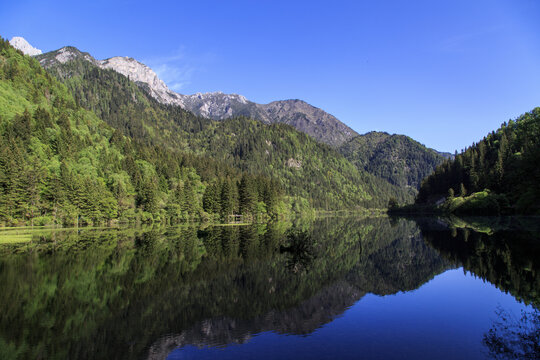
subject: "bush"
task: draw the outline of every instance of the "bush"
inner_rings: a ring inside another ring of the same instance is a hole
[[[152,213],[144,211],[143,210],[141,218],[141,222],[146,223],[150,223],[154,221]]]
[[[458,197],[449,199],[443,206],[448,212],[464,215],[498,215],[502,212],[506,212],[509,211],[509,202],[505,195],[500,195],[492,193],[489,189],[485,189],[484,191],[478,192],[466,197]]]
[[[50,216],[41,216],[39,217],[35,217],[33,220],[34,227],[35,226],[41,226],[50,225],[54,224],[54,221],[52,217]]]

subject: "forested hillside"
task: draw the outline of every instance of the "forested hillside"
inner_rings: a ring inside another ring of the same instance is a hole
[[[481,202],[495,212],[502,210],[524,213],[540,212],[540,107],[504,124],[497,130],[489,134],[480,141],[456,156],[455,160],[446,161],[437,168],[435,172],[423,181],[416,202],[423,203],[440,196],[446,196],[453,197],[459,195],[467,203],[464,208],[468,208],[471,202]],[[471,195],[469,199],[463,197]]]
[[[365,134],[357,136],[342,145],[339,150],[349,161],[359,168],[375,176],[386,180],[393,185],[408,189],[415,194],[422,180],[427,176],[432,173],[436,166],[444,162],[444,156],[437,152],[428,148],[407,136],[373,131]]]
[[[89,55],[74,48],[65,48],[70,51],[54,52],[39,56],[41,63],[71,90],[77,102],[87,109],[93,111],[110,125],[119,130],[125,135],[133,137],[149,145],[162,144],[170,148],[223,160],[231,166],[254,175],[263,174],[276,180],[291,199],[294,208],[313,208],[333,210],[372,207],[384,207],[392,196],[402,202],[413,201],[413,196],[402,188],[369,174],[362,169],[357,169],[336,150],[284,124],[269,125],[242,117],[221,121],[213,121],[198,117],[176,106],[168,106],[159,103],[124,76],[112,70],[101,69]]]
[[[79,105],[93,112],[111,126],[122,131],[126,135],[133,138],[140,139],[146,143],[153,145],[157,144],[177,150],[190,150],[186,140],[190,134],[200,131],[212,121],[196,116],[178,106],[169,106],[160,104],[153,98],[140,89],[138,85],[126,77],[111,69],[102,69],[96,65],[96,61],[88,53],[84,53],[73,47],[67,47],[60,51],[51,52],[36,57],[45,69],[66,85]]]
[[[214,123],[202,132],[195,136],[194,147],[213,157],[226,158],[227,162],[242,170],[271,177],[277,176],[285,189],[292,189],[291,195],[306,200],[316,208],[329,209],[367,207],[385,207],[391,197],[399,198],[404,203],[412,198],[402,189],[355,167],[334,149],[328,145],[319,143],[309,136],[296,130],[290,126],[282,124],[266,125],[254,120],[243,118],[235,118]]]
[[[0,38],[0,225],[31,224],[99,224],[114,220],[137,221],[169,221],[211,218],[224,219],[230,214],[239,212],[251,216],[274,217],[287,211],[289,200],[283,196],[283,191],[278,183],[266,177],[250,175],[206,157],[172,151],[173,143],[169,143],[168,148],[124,136],[93,113],[80,107],[67,88],[46,72],[37,61],[12,48],[7,41]],[[142,121],[133,128],[143,131],[158,131]],[[151,121],[155,117],[149,116],[144,120]],[[121,130],[133,129],[127,125]],[[150,107],[142,111],[153,111]],[[167,132],[160,130],[160,136]]]

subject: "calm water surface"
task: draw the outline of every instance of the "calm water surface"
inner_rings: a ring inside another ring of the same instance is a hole
[[[531,218],[473,219],[400,219],[383,217],[367,219],[331,218],[296,224],[281,223],[252,226],[181,227],[145,229],[88,229],[76,230],[0,231],[0,359],[18,359],[314,359],[430,359],[539,358],[540,318],[537,310],[540,304],[540,220]]]

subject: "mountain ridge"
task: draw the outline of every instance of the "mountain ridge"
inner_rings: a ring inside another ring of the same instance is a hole
[[[288,125],[316,140],[324,136],[339,134],[331,128],[330,122],[324,120],[324,116],[332,116],[298,99],[272,102],[259,107],[242,96],[219,93],[200,93],[182,98],[191,108],[206,106],[204,115],[221,110],[208,107],[207,98],[220,97],[222,103],[233,102],[240,103],[244,108],[236,111],[235,118],[232,111],[228,113],[232,121],[218,125],[229,119],[219,120],[216,125],[210,125],[208,116],[200,117],[198,121],[186,116],[171,113],[167,110],[156,118],[148,118],[141,123],[134,122],[135,116],[127,114],[115,114],[117,106],[138,107],[137,113],[153,114],[146,110],[142,103],[129,105],[124,101],[129,98],[141,99],[141,95],[135,95],[133,86],[127,92],[126,83],[117,77],[120,76],[137,83],[134,87],[139,88],[151,99],[162,105],[151,92],[147,83],[153,81],[166,87],[155,75],[145,78],[132,69],[139,67],[143,75],[150,69],[130,58],[116,58],[112,61],[126,65],[124,70],[117,71],[103,64],[112,60],[96,60],[74,48],[65,48],[44,54],[37,57],[42,65],[68,85],[82,104],[104,118],[112,127],[129,130],[125,135],[140,136],[150,127],[156,129],[151,141],[155,144],[161,143],[174,148],[197,152],[201,151],[209,152],[214,156],[227,158],[230,163],[243,169],[254,169],[269,176],[274,170],[283,171],[283,162],[291,169],[299,169],[312,162],[302,156],[312,151],[307,148],[299,147],[303,140],[298,143],[289,138],[290,145],[284,146],[280,145],[280,156],[271,155],[274,145],[256,144],[261,137],[275,144],[277,138],[269,139],[272,133],[280,132],[288,138],[288,130],[275,128],[263,129],[248,121],[254,111],[260,111],[259,122],[265,125],[279,124]],[[419,181],[416,169],[424,169],[423,175],[429,174],[442,160],[434,160],[430,157],[438,157],[435,151],[427,149],[416,141],[387,142],[384,151],[374,148],[363,149],[365,153],[381,153],[375,157],[364,160],[365,164],[358,164],[363,155],[344,150],[352,140],[367,136],[348,133],[351,138],[338,147],[325,143],[339,152],[364,175],[356,174],[356,182],[382,185],[381,181],[365,176],[369,174],[392,185],[383,192],[396,194],[400,202],[414,197]],[[411,149],[401,147],[405,143],[415,147],[413,153],[434,155],[417,157],[422,164],[405,164],[407,155],[401,156],[400,151],[410,155]],[[101,96],[99,92],[113,91],[112,96],[107,104],[100,100],[94,101]],[[401,165],[406,169],[395,174],[387,168]],[[57,60],[59,53],[63,61],[67,52],[71,53],[69,64]],[[109,74],[94,71],[85,63],[89,63],[97,68],[110,72]],[[398,158],[398,162],[380,158],[388,154]],[[404,195],[397,195],[391,187],[400,187]],[[299,173],[290,174],[285,172],[292,182],[295,176],[304,176]],[[193,121],[197,122],[186,132],[186,124]],[[345,140],[336,136],[332,144],[340,143]],[[377,192],[376,186],[368,185],[373,190],[368,192],[373,194]],[[214,120],[226,116],[214,113]],[[403,135],[387,135],[388,137],[399,136],[405,139],[410,139]],[[320,197],[317,189],[313,188],[316,198]],[[167,139],[157,134],[170,134]],[[322,168],[318,164],[309,171]],[[291,113],[296,113],[295,118],[290,121]],[[184,109],[173,104],[170,108]],[[276,160],[287,152],[287,157]],[[265,116],[270,113],[274,120]],[[404,171],[413,167],[415,171]],[[343,167],[342,171],[352,174]],[[240,123],[233,120],[240,117]],[[390,146],[402,144],[398,148]],[[208,140],[217,137],[221,140]],[[156,107],[148,103],[149,108]],[[369,162],[373,162],[372,166],[367,166]],[[177,135],[177,130],[184,133]],[[178,116],[181,121],[173,119]],[[266,170],[263,165],[271,167]],[[319,178],[312,173],[311,177]],[[327,152],[321,148],[322,154]],[[383,203],[377,201],[379,207]],[[115,99],[122,93],[121,98]],[[308,193],[303,196],[309,198]],[[103,89],[96,92],[99,87]],[[305,143],[301,146],[309,146]]]
[[[406,135],[392,134],[385,132],[372,131],[365,134],[356,136],[340,146],[339,151],[352,163],[358,168],[364,170],[397,186],[408,188],[414,193],[419,189],[422,179],[432,173],[436,167],[442,163],[447,157],[433,149],[428,148]]]
[[[413,198],[400,189],[353,166],[334,148],[321,142],[287,124],[280,123],[268,124],[245,117],[237,117],[220,121],[199,117],[180,107],[160,103],[132,80],[111,69],[104,69],[84,59],[84,53],[78,53],[79,57],[63,64],[55,61],[56,52],[37,57],[44,63],[50,58],[54,61],[47,71],[66,85],[81,106],[95,113],[108,124],[127,136],[139,139],[146,144],[162,146],[170,150],[208,156],[214,159],[220,159],[230,166],[253,175],[267,175],[279,182],[291,197],[291,203],[294,208],[312,206],[318,209],[335,209],[365,207],[382,207],[386,205],[389,197],[394,197],[405,203]]]
[[[358,134],[358,133],[332,115],[302,100],[297,99],[281,100],[274,101],[267,104],[259,104],[251,101],[242,95],[236,94],[227,94],[220,92],[198,93],[190,95],[179,94],[169,89],[165,84],[150,67],[130,57],[121,57],[117,56],[102,60],[97,60],[89,54],[71,46],[67,46],[62,48],[42,54],[36,55],[41,65],[46,68],[52,66],[55,62],[64,63],[77,57],[81,57],[103,69],[111,69],[129,78],[150,93],[152,97],[162,104],[176,105],[197,115],[215,120],[222,120],[239,116],[249,117],[267,124],[276,123],[283,123],[288,124],[324,143],[337,147]]]

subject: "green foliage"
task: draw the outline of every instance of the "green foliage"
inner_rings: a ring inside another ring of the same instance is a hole
[[[393,209],[398,207],[399,205],[396,199],[395,198],[391,198],[388,203],[388,209]]]
[[[436,169],[434,173],[424,180],[420,189],[416,202],[425,203],[445,193],[451,188],[463,196],[469,193],[476,193],[486,188],[491,189],[495,194],[504,194],[515,211],[522,213],[540,213],[540,154],[540,107],[533,110],[521,116],[515,121],[503,124],[498,130],[491,133],[479,142],[466,149],[453,160],[446,161]]]
[[[265,177],[273,179],[273,187],[280,190],[266,197],[266,210],[269,216],[275,216],[279,202],[271,203],[273,197],[285,194],[289,197],[306,199],[311,208],[334,210],[348,208],[385,207],[390,196],[398,198],[400,202],[411,201],[413,194],[355,167],[336,150],[315,140],[287,125],[280,124],[268,125],[242,117],[219,122],[200,118],[176,106],[167,106],[158,103],[138,86],[122,75],[112,70],[104,70],[87,60],[87,54],[81,53],[76,49],[70,48],[71,53],[76,54],[75,58],[63,64],[55,61],[55,52],[38,56],[50,72],[65,84],[74,94],[77,103],[92,111],[121,133],[147,145],[159,144],[168,148],[220,159],[229,166],[248,173],[256,178]],[[225,209],[220,206],[219,213],[230,212],[231,208],[253,214],[256,202],[252,200],[254,189],[248,186],[248,193],[243,186],[238,196],[243,199]],[[215,200],[211,200],[213,189],[206,196],[207,204],[203,211],[215,211]],[[208,166],[196,170],[204,177],[202,172],[209,171]],[[229,176],[220,174],[221,181]]]
[[[10,46],[8,42],[0,38],[0,203],[0,225],[36,225],[53,224],[86,225],[106,224],[115,221],[131,221],[154,222],[201,220],[205,187],[227,178],[229,189],[226,213],[240,212],[237,188],[243,173],[231,167],[203,156],[177,152],[170,149],[178,144],[163,137],[146,137],[134,129],[149,129],[148,122],[156,116],[128,119],[128,113],[163,111],[162,116],[178,113],[172,128],[155,127],[155,134],[192,131],[198,120],[188,113],[175,109],[152,108],[145,97],[138,100],[145,106],[127,109],[118,102],[123,90],[138,89],[135,85],[109,72],[103,72],[110,77],[91,78],[98,90],[102,86],[110,86],[114,89],[107,94],[88,92],[89,99],[112,98],[111,102],[88,102],[87,106],[110,106],[109,118],[119,120],[116,124],[141,139],[124,136],[120,130],[112,128],[91,112],[79,106],[83,99],[73,97],[64,86],[43,70],[35,59],[24,55]],[[252,194],[277,216],[278,209],[273,206],[282,200],[283,193],[278,184],[262,176],[249,177]],[[211,206],[211,213],[222,213],[221,208]],[[183,121],[186,117],[194,121],[189,126]],[[252,203],[250,209],[243,207],[241,211],[254,211]],[[168,146],[154,145],[162,141]],[[71,90],[78,94],[77,89],[72,86]],[[121,86],[113,81],[123,81]]]
[[[467,197],[462,196],[449,198],[447,200],[442,206],[445,211],[457,214],[468,215],[498,215],[503,212],[507,212],[509,205],[508,200],[505,195],[500,195],[492,193],[487,189],[481,192],[474,193]]]
[[[417,288],[448,267],[422,240],[413,222],[401,220],[392,225],[387,218],[371,219],[322,219],[311,223],[282,226],[284,222],[265,225],[198,227],[190,226],[117,229],[71,229],[30,231],[31,243],[0,245],[0,305],[4,311],[0,321],[0,350],[4,358],[35,359],[46,355],[47,359],[89,359],[97,357],[90,349],[99,349],[99,357],[107,359],[148,357],[148,352],[164,334],[181,334],[184,344],[203,344],[212,339],[225,342],[246,340],[246,334],[276,330],[300,334],[311,333],[343,312],[368,292],[386,295]],[[230,330],[234,318],[236,332]],[[291,328],[291,319],[295,319],[295,326]]]
[[[444,157],[435,151],[426,147],[407,136],[401,135],[390,135],[384,132],[377,132],[373,131],[363,135],[356,136],[340,147],[340,152],[357,167],[404,189],[408,187],[415,192],[419,187],[422,179],[432,173],[436,166],[443,162]]]

